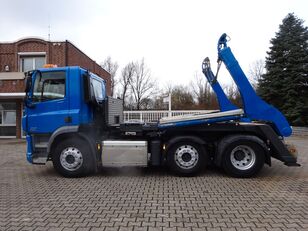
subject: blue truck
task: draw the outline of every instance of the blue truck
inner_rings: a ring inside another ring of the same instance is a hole
[[[26,73],[26,89],[25,108],[22,123],[26,135],[27,147],[26,155],[29,162],[33,164],[44,164],[51,160],[56,171],[65,177],[79,177],[95,173],[102,167],[142,166],[166,166],[178,175],[187,176],[195,175],[207,166],[213,164],[224,169],[230,175],[236,177],[250,177],[256,175],[262,168],[265,163],[271,166],[271,157],[275,158],[290,166],[297,166],[296,151],[285,144],[284,137],[291,136],[292,130],[287,121],[281,112],[258,97],[227,44],[227,35],[223,33],[218,42],[218,67],[224,63],[238,87],[241,96],[243,108],[239,108],[231,103],[225,94],[218,81],[217,75],[212,72],[209,59],[205,59],[202,64],[202,70],[217,96],[220,108],[216,113],[200,114],[161,118],[158,122],[148,123],[129,121],[123,122],[123,111],[122,100],[110,98],[106,95],[105,82],[102,78],[80,67],[68,67],[46,68],[31,71]]]

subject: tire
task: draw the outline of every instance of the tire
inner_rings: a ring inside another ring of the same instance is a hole
[[[254,176],[261,170],[264,164],[265,158],[265,153],[263,147],[254,141],[242,139],[240,140],[236,140],[228,144],[225,148],[223,152],[222,161],[222,166],[225,172],[230,175],[234,177],[242,178],[246,178]]]
[[[88,175],[95,171],[95,159],[93,154],[90,150],[88,143],[78,138],[73,139],[68,139],[61,142],[56,146],[52,155],[52,159],[53,165],[57,172],[63,176],[71,178],[76,177],[80,177]]]
[[[170,170],[176,174],[182,176],[192,176],[197,174],[205,165],[205,157],[206,153],[204,148],[198,144],[188,141],[182,141],[173,145],[170,148],[167,153],[167,163]]]

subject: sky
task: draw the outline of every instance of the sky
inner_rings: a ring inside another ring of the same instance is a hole
[[[69,40],[99,64],[108,56],[119,63],[120,69],[129,62],[144,59],[153,76],[161,86],[168,84],[188,84],[194,77],[195,73],[201,73],[201,65],[204,58],[208,56],[212,62],[213,70],[216,70],[217,51],[216,47],[217,41],[222,33],[227,33],[231,39],[228,44],[245,72],[248,73],[251,65],[257,60],[264,59],[270,46],[269,40],[274,37],[284,17],[289,13],[293,12],[296,16],[305,21],[304,25],[307,26],[308,16],[308,0],[281,0],[277,1],[261,0],[222,0],[218,1],[200,0],[84,0],[0,0],[1,5],[0,24],[0,42],[7,42],[14,41],[27,37],[39,37],[47,40],[50,32],[50,41],[60,41]],[[229,83],[231,78],[226,71],[222,71],[218,79],[223,83]]]

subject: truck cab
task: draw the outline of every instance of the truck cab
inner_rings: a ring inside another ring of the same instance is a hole
[[[27,160],[31,163],[45,163],[49,157],[45,155],[52,150],[50,150],[55,138],[62,134],[67,134],[76,133],[80,130],[82,126],[88,127],[94,124],[94,108],[90,103],[99,105],[103,103],[106,98],[105,80],[79,67],[63,67],[59,68],[48,68],[36,70],[27,73],[26,82],[26,88],[25,111],[22,121],[23,130],[26,132],[26,137],[28,145],[27,150]]]

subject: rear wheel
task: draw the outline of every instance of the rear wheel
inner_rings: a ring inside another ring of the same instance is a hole
[[[91,152],[86,142],[80,139],[76,138],[77,139],[69,139],[65,140],[58,144],[54,150],[52,157],[53,164],[55,169],[63,176],[68,177],[78,177],[87,175],[95,171],[95,165],[94,156]]]
[[[182,141],[173,145],[168,151],[167,156],[167,162],[169,167],[172,171],[178,175],[187,176],[193,175],[198,173],[201,170],[202,166],[205,166],[205,152],[204,148],[197,144],[189,141],[185,142]]]
[[[235,140],[227,145],[223,153],[222,165],[225,171],[232,176],[237,177],[251,177],[257,174],[262,168],[264,164],[265,159],[264,150],[259,144],[253,141],[247,140]]]

